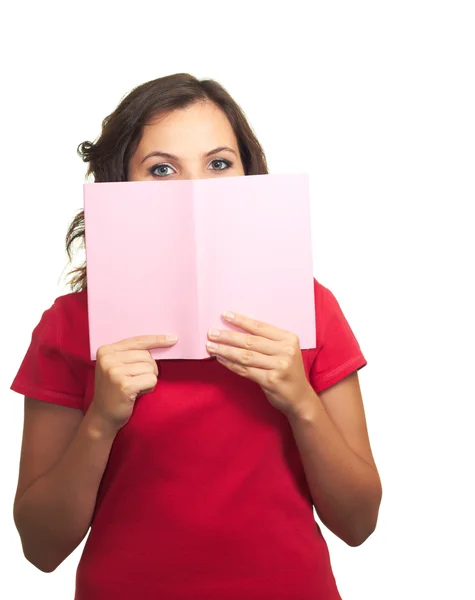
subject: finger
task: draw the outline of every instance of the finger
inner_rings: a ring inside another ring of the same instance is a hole
[[[125,387],[124,393],[128,396],[131,397],[138,395],[140,393],[148,393],[149,391],[153,391],[157,383],[157,378],[152,374],[147,373],[128,378],[127,384]]]
[[[234,373],[240,376],[250,380],[256,383],[261,387],[265,385],[266,375],[267,371],[262,369],[246,366],[236,363],[227,360],[217,355],[217,361],[229,370]]]
[[[270,324],[236,313],[225,311],[222,316],[226,321],[255,335],[276,341],[280,341],[286,338],[289,333]]]
[[[255,351],[237,348],[220,344],[215,344],[208,342],[207,346],[207,350],[214,355],[221,357],[230,361],[244,366],[267,370],[278,368],[282,357],[265,355]]]
[[[163,334],[164,335],[147,335],[128,338],[115,343],[111,345],[112,349],[116,351],[137,350],[141,350],[165,347],[169,347],[177,343],[174,341],[167,340],[167,335]]]
[[[116,369],[123,375],[128,376],[137,376],[145,374],[153,374],[154,376],[158,376],[158,369],[156,363],[142,362],[136,362],[138,363],[124,364]]]
[[[136,397],[136,400],[140,398],[142,396],[151,392],[153,392],[154,388],[150,388],[139,392]]]
[[[150,362],[156,363],[155,359],[153,359],[151,355],[149,350],[128,350],[122,351],[115,352],[114,357],[115,358],[124,364],[136,363],[141,362]]]
[[[255,336],[249,333],[244,333],[224,330],[210,329],[208,332],[208,336],[210,340],[217,343],[258,352],[268,355],[274,355],[278,353],[281,346],[279,342],[273,341],[259,336]]]

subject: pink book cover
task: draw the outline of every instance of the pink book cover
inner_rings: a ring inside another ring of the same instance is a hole
[[[84,183],[84,198],[88,308],[91,359],[95,360],[99,346],[138,335],[155,334],[176,334],[179,340],[173,347],[149,350],[154,359],[209,359],[206,347],[207,331],[212,327],[224,330],[239,330],[222,319],[221,314],[227,309],[298,334],[301,349],[316,348],[316,337],[309,186],[307,174],[270,174],[210,179],[138,182]]]

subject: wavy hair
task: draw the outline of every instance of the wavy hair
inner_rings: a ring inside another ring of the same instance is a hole
[[[180,73],[159,78],[140,85],[123,98],[115,110],[103,120],[101,134],[94,142],[84,141],[77,148],[78,154],[88,166],[86,177],[93,176],[94,182],[114,182],[127,181],[127,166],[138,146],[145,125],[159,115],[202,101],[211,101],[225,113],[232,127],[237,140],[245,175],[256,175],[268,173],[266,158],[263,150],[248,122],[243,111],[230,95],[219,83],[212,79],[200,80],[187,73]],[[68,229],[66,237],[66,250],[70,264],[72,260],[74,241],[85,247],[85,232],[84,213],[82,209],[74,218]],[[86,262],[82,265],[71,270],[67,274],[70,278],[67,283],[73,291],[81,291],[87,288]]]

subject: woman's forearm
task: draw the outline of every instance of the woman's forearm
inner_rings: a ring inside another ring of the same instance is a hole
[[[318,514],[322,521],[333,533],[352,546],[360,545],[375,529],[382,493],[380,478],[375,468],[353,452],[332,422],[318,396],[314,394],[299,412],[288,417],[301,458],[312,498]]]
[[[21,538],[24,554],[29,561],[42,571],[51,572],[76,548],[85,536],[89,528],[95,506],[98,489],[106,466],[115,436],[115,432],[104,428],[91,408],[83,419],[70,445],[55,466],[31,484],[16,503],[14,513],[15,522]]]

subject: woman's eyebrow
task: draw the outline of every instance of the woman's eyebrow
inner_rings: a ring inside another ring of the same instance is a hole
[[[236,153],[232,148],[225,146],[220,146],[208,152],[205,156],[208,157],[214,154],[224,151],[228,151],[236,155]]]
[[[142,163],[149,158],[155,156],[166,158],[173,160],[179,161],[178,157],[172,154],[156,150],[158,151],[153,151],[149,153],[145,156],[141,162]]]
[[[157,150],[149,153],[142,159],[141,163],[142,163],[149,158],[155,156],[166,158],[172,160],[179,161],[180,159],[175,155],[161,151]],[[208,157],[219,152],[226,151],[230,152],[236,155],[236,152],[232,148],[225,146],[220,146],[210,151],[203,156]]]

